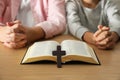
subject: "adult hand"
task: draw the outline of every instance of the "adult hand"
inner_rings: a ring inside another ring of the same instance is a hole
[[[21,23],[15,22],[7,24],[9,25],[11,30],[12,30],[9,34],[9,38],[7,42],[4,43],[4,45],[10,48],[19,48],[23,47],[27,44],[40,39],[44,37],[45,34],[43,30],[40,26],[34,27],[29,27],[23,26]]]
[[[7,23],[7,26],[9,26],[10,33],[9,31],[7,39],[8,40],[4,41],[4,45],[10,48],[20,48],[26,45],[27,41],[27,38],[25,33],[25,29],[21,24],[19,21],[15,21],[13,22]]]
[[[11,33],[11,31],[10,27],[6,26],[2,26],[1,28],[0,26],[0,42],[6,42],[7,41],[9,37],[9,33]]]

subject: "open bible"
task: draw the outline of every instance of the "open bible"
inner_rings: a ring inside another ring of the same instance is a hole
[[[36,42],[27,49],[29,50],[27,50],[25,55],[21,63],[29,63],[39,61],[49,60],[52,61],[57,61],[56,56],[54,56],[52,55],[52,51],[55,51],[58,45],[62,46],[61,47],[61,50],[64,50],[66,53],[66,55],[62,56],[62,63],[64,63],[70,61],[80,61],[90,63],[96,64],[100,64],[98,59],[93,49],[88,45],[84,42],[83,41],[73,40],[65,40],[60,43],[62,44],[57,43],[59,42],[53,41],[46,41]]]

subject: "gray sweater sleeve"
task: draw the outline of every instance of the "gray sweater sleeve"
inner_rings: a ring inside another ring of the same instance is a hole
[[[85,16],[85,14],[81,12],[84,12],[81,8],[79,0],[68,0],[66,4],[67,18],[68,27],[71,34],[75,36],[80,39],[82,39],[82,37],[86,31],[91,31],[86,27],[89,27],[85,24],[88,24],[85,22],[87,22],[84,16]],[[103,26],[107,26],[110,27],[110,30],[116,32],[120,37],[120,0],[107,0],[105,3],[105,5],[104,10],[103,10],[105,14],[101,15],[102,18],[102,16],[105,18],[101,19],[105,22],[106,25]],[[84,23],[84,27],[83,25]]]
[[[75,1],[76,0],[68,0],[66,4],[67,18],[68,27],[71,34],[75,36],[80,39],[82,39],[83,34],[87,31],[89,31],[87,28],[82,25],[81,21],[82,17],[81,19],[80,15],[78,11],[78,7]],[[84,16],[84,15],[83,14],[83,16]]]
[[[108,25],[110,28],[110,30],[116,32],[120,37],[120,0],[110,0],[106,3],[105,12],[106,10],[106,14],[108,18]]]

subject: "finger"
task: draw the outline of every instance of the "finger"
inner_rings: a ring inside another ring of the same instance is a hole
[[[102,25],[98,25],[98,29],[102,29],[104,27]]]
[[[98,31],[95,32],[94,37],[96,37],[104,31],[109,31],[110,29],[111,28],[107,27],[99,25],[98,27]]]
[[[109,31],[111,29],[108,27],[104,26],[100,29],[103,31]]]
[[[99,44],[95,45],[100,49],[113,49],[115,45],[115,42],[111,41],[110,42],[105,45],[106,44],[100,45],[102,44],[98,45]]]
[[[10,48],[15,48],[17,46],[13,43],[6,42],[5,41],[3,45]]]
[[[26,31],[23,25],[21,24],[15,24],[13,27],[14,31],[17,32],[21,33],[25,33]]]
[[[105,26],[99,25],[98,26],[99,31],[100,29],[104,31],[109,30],[110,30],[110,28]]]
[[[96,37],[102,32],[102,26],[100,25],[99,24],[98,29],[94,34],[93,36]]]
[[[102,41],[110,37],[111,33],[112,32],[106,31],[105,31],[100,34],[99,35],[99,36],[95,38],[96,42],[98,42]],[[108,39],[108,40],[109,40],[110,39]]]
[[[11,33],[10,35],[9,33],[8,42],[15,42],[15,43],[25,39],[27,40],[27,38],[25,34],[19,33]]]
[[[107,48],[106,45],[100,45],[96,44],[96,47],[99,49],[103,49],[103,50]]]
[[[5,32],[7,34],[9,34],[15,31],[11,30],[13,29],[7,28]]]
[[[108,48],[105,46],[97,46],[98,49],[101,49],[104,50]]]
[[[21,48],[27,45],[27,40],[23,40],[21,41],[17,44],[16,48]]]
[[[102,45],[97,45],[98,50],[99,49],[104,49],[102,50],[108,49],[112,49],[113,47],[114,46]]]
[[[15,48],[15,49],[24,47],[25,45],[26,47],[27,41],[25,40],[23,40],[17,43],[9,42],[11,43],[4,43],[4,46],[11,48]]]
[[[10,27],[14,25],[14,23],[12,22],[7,22],[6,25]]]
[[[22,41],[23,40],[27,40],[27,36],[25,34],[21,33],[16,33],[16,36],[13,41],[16,42]],[[14,38],[14,35],[10,35],[13,36]]]
[[[103,31],[101,30],[97,30],[94,34],[93,36],[96,37]]]
[[[114,44],[110,42],[109,44],[102,46],[98,46],[99,49],[113,49],[115,44]]]
[[[13,26],[9,27],[8,27],[10,31],[7,33],[16,33],[14,32],[19,33],[25,33],[25,31],[24,26],[23,28],[21,24],[14,24]]]
[[[21,21],[17,20],[12,22],[7,22],[6,25],[10,27],[14,25],[15,24],[21,24]]]
[[[17,23],[21,24],[21,21],[19,20],[14,20],[16,21],[12,22],[16,24]]]
[[[7,33],[6,31],[7,34],[18,32],[17,28],[18,28],[19,25],[18,24],[11,26],[10,27],[8,22],[7,24],[9,26],[5,27],[8,29],[6,29]],[[11,24],[10,23],[10,25],[11,25]]]
[[[97,45],[103,46],[108,45],[112,40],[110,36],[109,38],[107,38],[99,42],[96,42]]]

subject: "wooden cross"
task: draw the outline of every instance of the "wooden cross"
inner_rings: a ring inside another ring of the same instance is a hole
[[[66,55],[65,51],[61,51],[61,46],[57,46],[57,51],[54,51],[52,52],[53,56],[57,56],[57,67],[60,68],[62,67],[61,62],[62,64],[61,60],[61,56]]]

